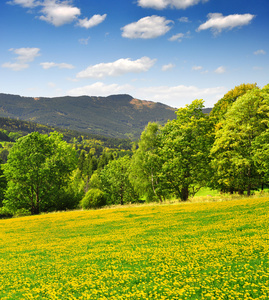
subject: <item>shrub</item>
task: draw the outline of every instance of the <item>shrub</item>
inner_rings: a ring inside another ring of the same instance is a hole
[[[0,207],[0,219],[9,218],[10,218],[14,215],[13,214],[10,209],[9,209],[6,207]]]
[[[21,209],[17,209],[14,215],[16,217],[28,216],[31,215],[31,212],[28,210],[24,208],[19,208]]]
[[[86,193],[84,197],[81,201],[81,205],[83,209],[98,208],[99,208],[105,205],[106,204],[105,193],[99,189],[95,188],[91,189]]]

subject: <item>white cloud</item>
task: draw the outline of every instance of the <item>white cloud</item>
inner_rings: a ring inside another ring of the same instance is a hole
[[[197,71],[199,71],[203,69],[203,67],[201,66],[196,66],[196,65],[192,67],[192,70]]]
[[[166,71],[171,69],[175,67],[175,65],[171,63],[167,64],[162,66],[162,71]]]
[[[4,68],[8,68],[14,71],[19,71],[25,69],[29,67],[29,64],[21,63],[12,63],[9,62],[2,64],[3,69]]]
[[[83,45],[87,45],[90,39],[90,37],[86,38],[83,38],[79,39],[79,43]]]
[[[88,18],[78,20],[77,26],[83,27],[87,29],[88,29],[92,27],[96,26],[104,21],[107,15],[108,14],[101,15],[97,15],[99,14],[95,15],[89,19],[86,19]]]
[[[122,75],[128,73],[138,73],[147,71],[155,64],[156,60],[148,57],[143,57],[134,61],[129,58],[123,59],[123,58],[113,62],[109,63],[102,63],[91,66],[84,70],[78,73],[76,77],[79,78],[103,78],[107,76],[117,76]]]
[[[207,0],[138,0],[138,5],[144,8],[164,9],[169,7],[174,8],[181,9],[185,9],[189,7],[197,4],[201,2],[203,3],[209,1]]]
[[[87,95],[92,96],[107,96],[112,94],[125,93],[126,93],[126,90],[131,91],[133,88],[129,85],[123,85],[113,84],[107,85],[101,82],[96,82],[96,83],[89,85],[72,89],[68,91],[68,95],[75,96]]]
[[[212,13],[208,14],[208,20],[204,23],[199,26],[197,30],[199,33],[199,31],[204,30],[211,29],[215,35],[219,33],[223,30],[226,29],[230,30],[236,27],[239,27],[250,24],[250,23],[255,16],[256,15],[246,14],[241,14],[243,15],[237,14],[225,16],[224,16],[220,13]]]
[[[226,68],[223,66],[221,66],[217,68],[214,72],[218,74],[222,74],[226,72]]]
[[[48,62],[44,62],[39,64],[44,68],[42,69],[49,69],[53,67],[57,67],[61,69],[71,69],[76,68],[73,65],[65,63],[60,63]]]
[[[72,5],[72,0],[45,0],[41,1],[37,0],[11,0],[6,3],[14,5],[19,5],[26,8],[32,8],[39,7],[39,14],[42,14],[38,18],[56,26],[61,26],[65,24],[71,23],[78,19],[77,25],[81,27],[87,28],[87,29],[97,25],[104,21],[107,15],[106,14],[102,15],[95,15],[89,19],[88,18],[80,19],[77,18],[82,14],[79,8]]]
[[[41,11],[43,14],[40,18],[40,19],[52,24],[56,26],[60,26],[72,22],[81,14],[80,9],[71,5],[67,1],[59,2],[56,0],[46,0],[42,5],[43,7]]]
[[[143,88],[136,90],[135,89],[136,95],[134,96],[140,99],[144,99],[164,103],[173,107],[183,107],[187,104],[190,104],[193,100],[198,99],[205,99],[205,107],[213,107],[214,103],[218,100],[222,98],[227,91],[226,87],[201,88],[194,86],[189,86],[179,85],[177,86],[163,86]]]
[[[262,49],[256,51],[255,50],[254,55],[265,55],[266,53],[266,51]]]
[[[121,28],[122,32],[122,37],[133,39],[139,38],[144,39],[149,39],[156,38],[163,35],[167,33],[171,28],[171,27],[167,25],[171,23],[174,22],[170,20],[166,20],[166,18],[154,15],[152,16],[145,17],[136,22],[131,23]]]
[[[22,48],[14,49],[12,48],[8,50],[16,54],[18,56],[14,59],[18,62],[14,63],[11,63],[9,62],[2,64],[2,67],[11,69],[11,70],[15,71],[19,71],[25,69],[29,67],[29,64],[27,63],[33,62],[36,57],[40,56],[40,52],[39,54],[40,49],[38,48]]]
[[[203,88],[199,88],[195,86],[186,86],[182,85],[174,86],[159,86],[144,88],[137,88],[128,84],[124,85],[115,84],[111,84],[107,85],[102,82],[96,82],[96,83],[89,85],[72,89],[67,92],[68,95],[75,96],[87,95],[92,96],[107,96],[113,94],[126,93],[131,95],[136,98],[143,100],[149,100],[166,104],[170,106],[179,108],[191,103],[195,99],[205,99],[205,107],[212,107],[218,100],[222,98],[224,94],[229,90],[224,87]]]
[[[14,1],[9,1],[6,3],[13,5],[21,5],[23,7],[28,8],[32,8],[38,5],[35,0],[12,0]]]
[[[190,32],[189,30],[186,34],[182,33],[179,33],[174,35],[167,40],[174,42],[175,41],[181,42],[183,38],[189,38],[190,36]]]
[[[172,37],[167,40],[172,41],[176,41],[181,42],[183,37],[184,37],[184,34],[183,33],[179,33],[172,36]]]
[[[182,17],[177,20],[180,22],[185,23],[189,23],[190,22],[188,18],[189,17]]]
[[[18,55],[19,56],[15,59],[23,63],[30,62],[32,62],[36,57],[40,56],[40,52],[39,54],[40,49],[38,48],[22,48],[14,49],[12,48],[8,50],[11,51]]]

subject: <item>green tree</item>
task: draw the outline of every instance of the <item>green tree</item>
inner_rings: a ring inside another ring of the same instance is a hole
[[[225,115],[228,110],[239,97],[243,95],[250,90],[257,88],[257,84],[253,84],[242,84],[238,86],[237,86],[225,94],[223,98],[218,101],[214,106],[210,114],[211,117],[214,118],[217,123],[223,119]],[[221,125],[220,123],[218,127]]]
[[[100,173],[101,184],[102,188],[101,189],[106,193],[107,197],[107,204],[119,204],[123,205],[124,203],[135,202],[137,201],[137,196],[132,185],[129,180],[130,159],[127,155],[119,158],[115,160],[111,160],[102,170]]]
[[[105,205],[106,203],[105,193],[99,189],[97,188],[91,188],[85,195],[81,201],[81,207],[84,209],[99,208]]]
[[[7,183],[6,178],[3,173],[3,166],[0,161],[0,207],[2,207],[4,198],[4,194],[6,189]]]
[[[160,171],[162,163],[162,160],[158,153],[159,149],[160,141],[159,133],[160,133],[159,125],[156,123],[152,123],[150,122],[142,133],[137,147],[134,147],[133,151],[133,155],[131,161],[131,165],[129,177],[136,191],[141,197],[145,197],[147,202],[157,199],[162,202],[165,195],[165,189],[162,188],[162,183],[160,179]]]
[[[211,151],[211,155],[213,159],[211,163],[214,171],[215,186],[224,191],[228,191],[232,192],[236,191],[241,193],[246,191],[249,196],[252,189],[256,188],[264,182],[266,173],[268,181],[268,166],[267,162],[269,159],[268,147],[269,137],[268,125],[269,111],[269,100],[268,85],[264,89],[260,90],[259,88],[251,89],[242,96],[237,99],[225,115],[225,119],[221,128],[216,133],[216,138]]]
[[[41,211],[45,211],[54,208],[58,198],[64,193],[64,188],[68,182],[70,174],[75,168],[77,163],[76,151],[72,147],[62,140],[62,135],[55,132],[49,136],[35,132],[19,139],[14,145],[10,151],[7,162],[4,167],[4,174],[8,181],[8,185],[6,195],[5,205],[13,208],[14,210],[22,208],[28,209],[33,214],[37,214]]]
[[[191,104],[177,110],[177,119],[167,122],[161,131],[161,137],[162,143],[159,155],[163,158],[162,171],[162,181],[166,181],[169,192],[184,201],[188,199],[189,196],[193,196],[201,187],[205,185],[210,176],[209,159],[209,154],[211,146],[213,142],[213,125],[208,115],[204,114],[202,110],[203,106],[203,100],[194,100]]]

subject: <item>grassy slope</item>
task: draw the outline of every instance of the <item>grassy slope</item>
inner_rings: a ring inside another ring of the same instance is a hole
[[[0,299],[174,299],[269,299],[269,264],[268,260],[269,246],[269,197],[259,198],[221,202],[176,204],[170,205],[154,205],[90,211],[78,211],[27,217],[0,221]]]

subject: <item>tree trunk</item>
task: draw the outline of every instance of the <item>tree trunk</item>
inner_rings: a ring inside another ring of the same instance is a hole
[[[251,194],[251,185],[249,183],[247,191],[247,195],[250,196]]]
[[[181,200],[184,201],[188,200],[189,194],[189,190],[188,186],[184,186],[181,191]]]
[[[123,205],[123,184],[121,184],[120,191],[120,204]]]

